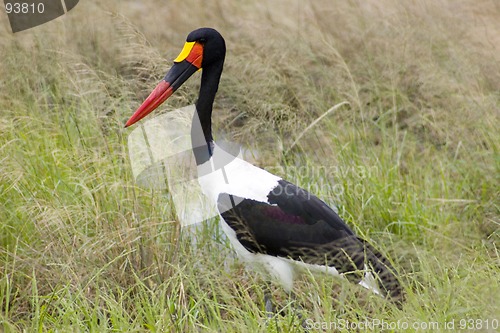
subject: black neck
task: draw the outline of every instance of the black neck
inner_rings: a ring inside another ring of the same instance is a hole
[[[211,120],[214,100],[216,95],[223,67],[223,60],[203,69],[200,88],[199,97],[196,103],[196,108],[199,124],[196,124],[194,118],[191,133],[191,137],[193,149],[197,165],[203,164],[205,162],[212,156],[213,150],[213,142]],[[199,133],[200,129],[200,124],[203,136]]]

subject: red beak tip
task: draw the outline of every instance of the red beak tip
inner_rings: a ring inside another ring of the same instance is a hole
[[[139,121],[146,116],[155,109],[161,104],[173,93],[173,89],[168,82],[162,80],[157,86],[151,93],[148,97],[129,119],[125,124],[125,128],[129,127]]]

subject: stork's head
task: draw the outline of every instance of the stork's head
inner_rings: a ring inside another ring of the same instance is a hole
[[[174,61],[173,65],[167,73],[165,77],[156,87],[142,104],[127,122],[125,128],[140,120],[153,111],[166,100],[195,72],[203,68],[207,69],[216,64],[224,61],[226,49],[224,40],[218,31],[211,28],[202,28],[192,31],[187,37],[183,49]]]

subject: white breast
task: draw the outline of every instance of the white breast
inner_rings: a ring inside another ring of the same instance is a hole
[[[263,202],[267,202],[267,196],[278,184],[280,177],[274,175],[224,151],[215,145],[213,157],[205,163],[198,166],[198,181],[204,194],[208,196],[215,205],[217,203],[217,199],[220,193],[226,193],[245,198]]]

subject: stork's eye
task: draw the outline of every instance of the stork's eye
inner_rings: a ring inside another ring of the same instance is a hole
[[[206,41],[206,39],[204,38],[200,38],[199,41],[201,43],[205,43]]]

